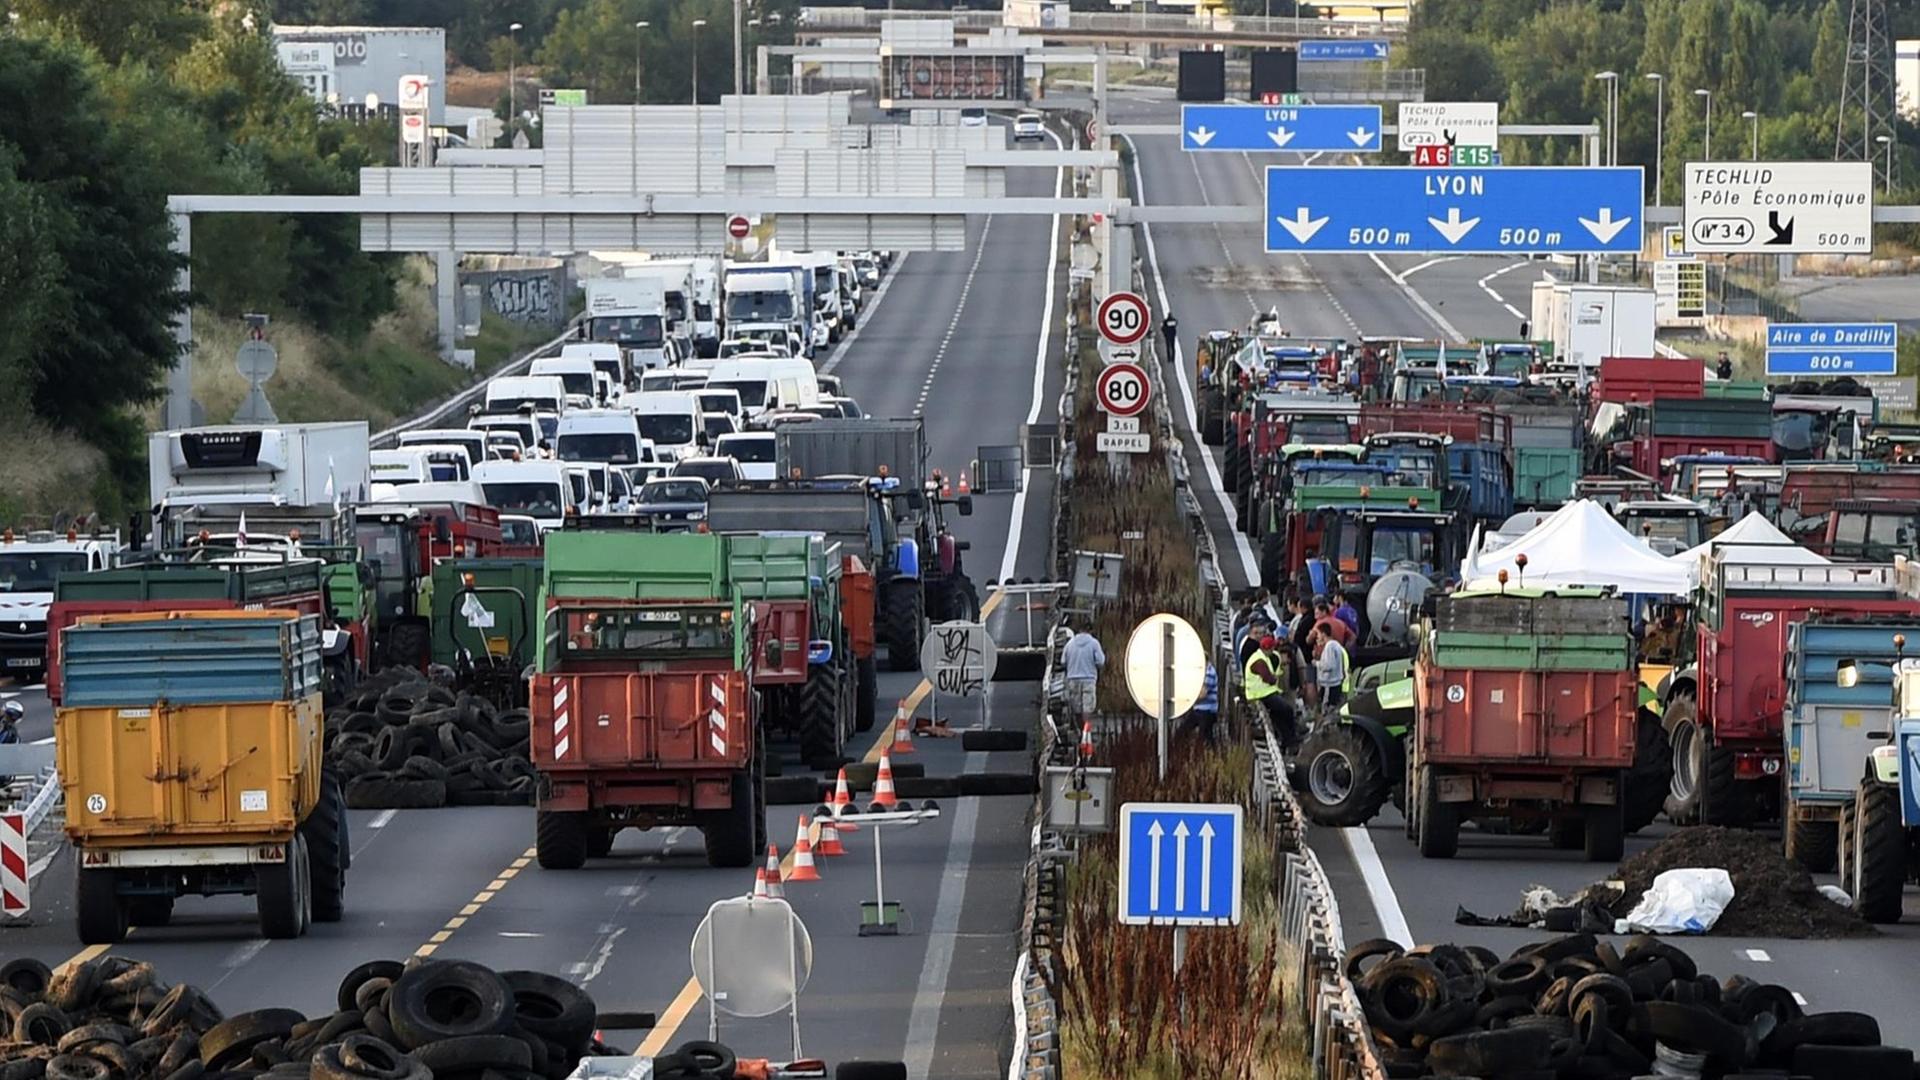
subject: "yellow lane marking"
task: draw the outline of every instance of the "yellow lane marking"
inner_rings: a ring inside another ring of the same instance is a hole
[[[656,1056],[663,1052],[702,995],[697,983],[690,979],[662,1016],[635,1053],[640,1058]]]
[[[893,722],[889,719],[885,724],[877,723],[874,741],[861,760],[868,764],[876,763],[886,753],[894,738]],[[912,692],[900,703],[911,716],[932,691],[930,680],[923,678]],[[996,589],[982,606],[979,619],[984,622],[1002,602],[1006,595],[1004,589]]]
[[[459,909],[457,914],[449,918],[442,928],[431,936],[428,942],[416,949],[413,955],[422,958],[429,957],[453,936],[454,932],[460,929],[488,902],[506,887],[507,883],[535,858],[538,849],[528,848],[517,858],[468,903]]]

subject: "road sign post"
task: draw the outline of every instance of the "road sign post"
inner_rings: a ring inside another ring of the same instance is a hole
[[[1160,778],[1165,779],[1168,763],[1168,724],[1191,709],[1203,692],[1207,662],[1205,646],[1192,626],[1178,616],[1162,613],[1143,620],[1131,634],[1126,651],[1126,675],[1128,687],[1137,707],[1157,721]]]
[[[1328,105],[1280,106],[1215,104],[1189,104],[1182,106],[1182,150],[1190,151],[1375,153],[1382,149],[1382,112],[1378,105]]]
[[[1541,167],[1437,170],[1414,167],[1268,167],[1266,171],[1266,252],[1510,254],[1638,252],[1643,206],[1642,168]]]
[[[1771,376],[1827,377],[1895,374],[1897,369],[1898,327],[1892,323],[1790,323],[1768,325],[1766,351],[1766,373]]]
[[[1765,163],[1711,162],[1686,164],[1683,220],[1687,250],[1694,253],[1813,253],[1868,254],[1872,249],[1874,167],[1868,162],[1787,162]]]

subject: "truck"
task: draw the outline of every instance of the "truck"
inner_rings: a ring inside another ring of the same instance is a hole
[[[539,554],[516,556],[503,554],[497,557],[440,559],[432,565],[424,605],[429,613],[429,662],[452,671],[455,689],[475,693],[503,709],[526,707],[526,670],[533,660],[532,647],[539,633],[537,607],[544,558]]]
[[[757,263],[728,263],[723,280],[724,296],[724,320],[728,328],[748,324],[777,324],[785,326],[799,341],[804,354],[811,357],[813,350],[812,315],[813,308],[812,275],[806,268],[794,267],[777,268]]]
[[[1762,400],[1657,398],[1651,401],[1627,404],[1598,445],[1605,458],[1597,463],[1601,468],[1624,467],[1665,487],[1674,459],[1685,455],[1720,454],[1775,460],[1771,403]]]
[[[725,545],[716,537],[570,529],[549,535],[537,609],[541,617],[531,689],[531,757],[536,770],[536,843],[538,863],[545,869],[574,869],[607,854],[620,830],[668,825],[699,828],[705,838],[708,863],[717,867],[746,867],[765,849],[764,742],[753,678],[755,635],[750,605],[726,582]]]
[[[1772,562],[1748,547],[1736,553],[1714,548],[1703,560],[1694,599],[1694,630],[1676,667],[1657,689],[1662,725],[1673,763],[1671,791],[1664,807],[1669,818],[1680,824],[1747,825],[1775,818],[1781,808],[1781,782],[1786,763],[1783,713],[1787,697],[1785,673],[1790,627],[1812,619],[1920,618],[1920,602],[1898,586],[1894,564],[1816,564]]]
[[[1412,750],[1408,830],[1423,858],[1450,858],[1457,852],[1461,822],[1501,817],[1515,823],[1544,820],[1555,847],[1582,846],[1589,861],[1611,862],[1621,858],[1627,826],[1628,770],[1634,765],[1638,678],[1625,601],[1595,589],[1463,591],[1438,599],[1435,618],[1415,663],[1416,722]]]
[[[257,534],[285,534],[297,528],[308,543],[348,544],[351,531],[340,507],[369,500],[372,480],[368,424],[360,421],[327,423],[219,426],[156,432],[149,436],[150,505],[153,509],[153,544],[162,547],[181,547],[202,531],[218,534],[234,532],[244,515],[248,528]]]
[[[1533,287],[1531,325],[1546,329],[1557,366],[1574,369],[1583,385],[1605,357],[1655,355],[1655,294],[1651,289],[1558,282],[1540,282]]]
[[[0,672],[25,682],[45,676],[49,647],[48,622],[58,577],[106,569],[121,549],[119,533],[92,533],[83,537],[75,527],[58,534],[51,530],[31,530],[21,536],[10,527],[0,530],[0,666]]]
[[[1509,405],[1502,410],[1512,422],[1512,486],[1516,509],[1553,509],[1572,499],[1575,483],[1583,472],[1581,416],[1577,405]]]
[[[312,921],[340,921],[351,854],[339,780],[323,766],[320,630],[316,616],[291,609],[233,610],[163,610],[89,617],[61,631],[62,694],[55,716],[56,762],[67,804],[66,833],[75,851],[75,916],[80,940],[91,945],[114,945],[132,926],[165,926],[179,896],[254,895],[261,935],[272,940],[299,937]]]
[[[587,341],[616,343],[625,351],[629,379],[636,380],[640,372],[666,366],[671,362],[665,288],[659,278],[596,278],[585,281],[586,321],[583,331]]]
[[[844,559],[838,545],[817,534],[766,532],[666,538],[677,548],[723,543],[726,580],[717,587],[732,586],[750,604],[755,638],[754,686],[759,690],[769,721],[782,723],[797,739],[801,760],[811,768],[830,769],[843,760],[842,751],[853,734],[872,728],[878,677],[872,665],[872,578],[857,558]],[[853,647],[852,636],[863,631],[869,642],[863,668]],[[865,605],[846,602],[849,592],[867,597]]]
[[[626,266],[623,272],[625,281],[648,280],[658,282],[663,292],[667,335],[675,341],[679,356],[683,359],[693,356],[695,329],[693,302],[692,263],[680,260],[649,261]]]

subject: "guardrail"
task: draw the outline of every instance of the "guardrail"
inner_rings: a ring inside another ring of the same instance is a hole
[[[26,834],[30,837],[46,819],[53,809],[62,802],[63,790],[55,767],[49,766],[37,775],[24,809]]]
[[[374,449],[382,448],[406,432],[438,426],[450,418],[460,417],[462,427],[468,406],[483,399],[487,386],[493,379],[521,374],[534,360],[546,356],[572,338],[581,317],[577,316],[555,338],[536,346],[502,366],[472,386],[422,413],[371,435],[370,444]]]

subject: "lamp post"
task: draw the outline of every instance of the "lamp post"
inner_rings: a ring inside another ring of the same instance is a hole
[[[1655,189],[1656,206],[1663,206],[1664,130],[1664,75],[1660,73],[1647,73],[1645,78],[1654,82],[1656,86],[1656,179]]]
[[[1617,164],[1617,103],[1618,73],[1610,70],[1596,74],[1595,79],[1606,83],[1606,112],[1607,134],[1604,146],[1604,164],[1611,166]]]
[[[647,21],[642,20],[634,22],[635,35],[634,100],[636,105],[643,102],[642,76],[642,39],[644,30],[651,24]]]
[[[1703,161],[1711,159],[1712,90],[1700,88],[1694,90],[1694,94],[1704,100],[1705,114]]]
[[[513,125],[518,118],[516,69],[517,61],[517,32],[523,28],[523,24],[516,22],[509,26],[510,43],[509,87],[510,105],[507,127],[510,139]]]
[[[708,24],[706,19],[694,19],[691,24],[693,32],[692,79],[692,89],[691,104],[698,105],[698,69],[700,30]]]
[[[1743,119],[1750,120],[1751,138],[1750,161],[1757,161],[1758,147],[1758,124],[1759,116],[1757,112],[1752,110],[1746,110],[1741,113]]]
[[[1885,148],[1885,171],[1883,185],[1883,192],[1890,194],[1892,174],[1894,140],[1891,136],[1882,134],[1875,137],[1875,142]]]

